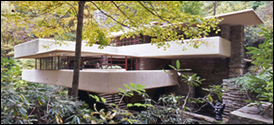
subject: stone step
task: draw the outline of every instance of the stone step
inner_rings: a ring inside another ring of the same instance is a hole
[[[235,98],[228,96],[222,96],[223,99],[226,99],[238,101],[243,101],[247,99],[241,98]]]
[[[234,93],[223,93],[224,96],[229,96],[239,98],[237,97],[246,98],[246,94]]]

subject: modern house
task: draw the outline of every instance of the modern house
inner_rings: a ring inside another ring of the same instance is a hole
[[[79,84],[79,89],[82,90],[99,94],[115,94],[120,92],[119,88],[125,89],[124,84],[134,83],[146,85],[145,89],[149,90],[148,92],[152,94],[156,92],[157,88],[163,88],[164,91],[174,92],[180,94],[184,94],[188,91],[188,87],[182,83],[180,79],[173,70],[169,70],[175,74],[173,75],[166,74],[162,69],[168,69],[169,64],[175,65],[176,60],[180,60],[181,64],[181,68],[189,68],[193,70],[189,74],[195,73],[202,78],[207,79],[202,83],[202,87],[207,87],[214,84],[221,84],[223,79],[239,76],[243,75],[245,66],[244,55],[244,26],[264,23],[252,9],[245,10],[214,16],[224,20],[218,24],[221,30],[218,34],[212,33],[206,38],[201,39],[216,47],[201,45],[197,50],[187,44],[178,45],[174,41],[167,50],[159,49],[155,46],[150,44],[150,36],[137,36],[133,38],[118,39],[121,34],[116,33],[117,39],[108,46],[103,49],[99,49],[97,43],[91,47],[87,47],[85,41],[82,42],[81,65]],[[22,73],[22,79],[31,82],[56,85],[71,88],[73,72],[70,67],[73,63],[75,51],[75,42],[66,41],[67,45],[63,45],[59,46],[54,44],[55,40],[40,38],[14,46],[14,58],[26,58],[35,59],[35,70],[24,70]],[[194,92],[196,89],[196,96],[203,95],[201,88],[193,88]],[[183,46],[186,46],[187,50],[182,51]],[[43,45],[49,46],[49,49],[44,48]],[[180,87],[176,86],[179,82]]]

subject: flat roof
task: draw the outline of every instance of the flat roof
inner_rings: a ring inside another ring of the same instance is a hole
[[[246,9],[244,10],[238,11],[222,14],[217,15],[213,16],[205,17],[206,18],[210,18],[215,17],[221,19],[223,18],[225,20],[223,20],[217,25],[220,25],[227,24],[231,26],[240,25],[246,26],[250,25],[263,24],[263,22],[262,20],[256,13],[253,9]],[[112,32],[110,37],[116,37],[120,36],[128,31],[128,29],[125,29],[125,32],[121,31],[117,32]],[[168,24],[166,25],[171,25],[169,24]]]
[[[256,13],[253,9],[245,9],[247,10],[243,10],[229,13],[217,15],[215,16],[205,17],[207,18],[216,17],[220,19],[222,18],[225,20],[222,20],[219,24],[219,25],[226,24],[231,25],[229,26],[240,25],[246,26],[250,25],[263,24],[263,22],[262,20]]]

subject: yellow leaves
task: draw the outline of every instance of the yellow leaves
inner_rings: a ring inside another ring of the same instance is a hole
[[[58,117],[56,114],[55,116],[56,122],[62,124],[63,124],[62,118],[60,117],[61,109],[60,110],[58,113]]]
[[[209,96],[210,102],[213,102],[213,100],[211,96]]]
[[[58,116],[60,116],[61,110],[61,108],[59,112],[58,111]]]
[[[20,95],[21,101],[23,101],[24,100],[21,94]]]
[[[57,116],[56,114],[55,116],[56,122],[62,124],[63,124],[62,118]]]
[[[42,104],[40,100],[38,100],[39,103],[42,107]]]
[[[63,18],[63,21],[70,22],[68,21],[76,20],[76,18],[74,17],[66,17],[68,18]]]
[[[123,118],[122,121],[127,121],[128,119],[127,118]]]
[[[194,16],[180,12],[180,3],[177,1],[155,1],[151,2],[157,10],[157,14],[163,16],[164,20],[157,16],[153,15],[149,12],[136,1],[115,1],[116,4],[119,5],[123,4],[129,7],[120,6],[120,9],[122,9],[126,16],[117,9],[111,2],[107,1],[101,2],[95,1],[94,3],[113,17],[118,21],[130,27],[134,27],[136,29],[131,28],[132,32],[128,32],[127,37],[133,34],[141,33],[144,35],[154,36],[158,38],[152,38],[152,43],[156,43],[158,47],[169,46],[161,42],[169,40],[171,41],[181,39],[175,32],[159,26],[156,26],[150,29],[148,25],[152,21],[156,21],[160,23],[169,22],[173,24],[184,23],[187,21],[191,21],[191,23],[196,24],[200,20],[199,24],[197,26],[198,30],[190,29],[190,24],[183,28],[184,36],[188,37],[197,36],[202,37],[201,34],[207,34],[206,30],[216,26],[213,22],[209,21],[215,21],[214,19],[206,20],[203,19],[199,16]],[[44,37],[52,35],[62,36],[64,34],[72,30],[76,30],[77,24],[77,15],[71,13],[75,13],[75,7],[77,10],[77,2],[70,1],[62,2],[51,2],[31,1],[27,2],[23,1],[19,1],[17,5],[23,6],[29,9],[38,9],[43,10],[44,8],[47,13],[39,11],[40,16],[34,18],[39,27],[33,27],[34,34],[38,37]],[[102,46],[106,45],[111,42],[109,37],[110,32],[114,32],[121,31],[122,27],[119,23],[116,23],[116,26],[106,29],[99,27],[97,23],[92,19],[89,18],[90,15],[93,15],[93,11],[97,9],[94,6],[90,1],[85,4],[89,7],[84,9],[85,19],[84,17],[83,36],[83,40],[89,40],[87,45],[91,45],[98,41]],[[16,20],[23,21],[28,23],[33,23],[33,21],[26,22],[30,19],[27,14],[26,17],[21,20],[17,19]],[[106,24],[115,22],[110,19],[105,22]],[[60,20],[56,15],[65,17]],[[53,11],[47,12],[49,7]],[[130,21],[126,21],[127,17],[131,19]],[[149,4],[143,4],[145,5],[149,7]],[[62,8],[58,6],[62,4]],[[68,16],[64,16],[67,12]],[[30,28],[27,25],[26,28]],[[26,34],[29,36],[31,34]]]
[[[63,122],[60,116],[59,119],[60,124],[63,124]]]

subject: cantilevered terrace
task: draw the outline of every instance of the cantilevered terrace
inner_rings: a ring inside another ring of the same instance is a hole
[[[91,47],[86,46],[86,44],[83,40],[82,47],[82,57],[79,84],[79,89],[96,93],[113,94],[119,92],[118,88],[124,88],[123,84],[133,83],[146,85],[146,89],[147,89],[178,85],[173,81],[178,81],[177,75],[170,76],[161,70],[138,70],[138,59],[143,58],[173,59],[190,58],[229,58],[231,55],[232,46],[230,41],[219,36],[211,36],[211,37],[200,39],[200,40],[209,42],[209,45],[201,45],[197,50],[187,44],[178,45],[175,41],[166,41],[171,43],[170,47],[165,51],[154,46],[149,43],[145,43],[136,45],[116,46],[117,47],[108,46],[103,49],[98,49],[98,45],[96,44]],[[15,46],[14,55],[15,58],[29,58],[36,59],[36,70],[24,70],[22,74],[22,78],[27,81],[41,83],[57,85],[67,87],[71,87],[73,70],[69,70],[71,61],[73,61],[75,50],[75,42],[66,41],[67,45],[61,45],[61,46],[53,44],[56,41],[49,39],[42,39],[40,38]],[[252,9],[246,10],[231,13],[219,15],[217,17],[225,19],[218,25],[223,25],[223,24],[232,26],[237,25],[243,25],[243,26],[262,23],[261,19],[257,15]],[[106,65],[120,65],[123,69],[102,69]],[[188,50],[182,51],[184,45]],[[49,47],[49,49],[43,48],[44,45]],[[120,34],[116,34],[117,38]],[[118,62],[122,60],[122,64]],[[91,63],[89,68],[88,63]]]

